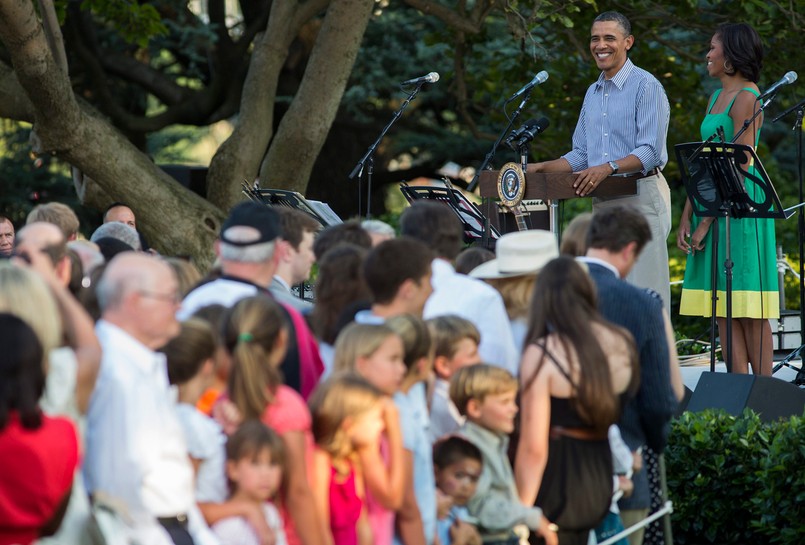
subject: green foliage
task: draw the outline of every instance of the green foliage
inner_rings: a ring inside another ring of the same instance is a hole
[[[775,425],[768,449],[768,455],[762,460],[761,469],[763,474],[762,485],[757,488],[757,493],[752,497],[751,502],[754,512],[759,513],[761,517],[752,521],[751,526],[760,533],[768,537],[768,543],[799,543],[805,533],[805,519],[803,509],[805,502],[805,418],[791,418]]]
[[[123,0],[82,0],[81,9],[90,10],[100,18],[114,27],[127,42],[137,44],[141,47],[146,47],[152,37],[168,34],[168,30],[156,8],[149,3],[142,3]]]
[[[805,520],[802,516],[801,506],[805,495],[805,418],[796,417],[770,424],[763,424],[757,415],[748,409],[738,418],[719,410],[710,410],[699,413],[687,412],[673,422],[668,446],[665,450],[669,495],[675,505],[672,520],[675,542],[680,544],[699,543],[757,543],[759,536],[765,536],[760,542],[798,544],[805,533]]]
[[[82,232],[88,236],[99,218],[97,214],[79,205],[69,172],[63,165],[47,157],[37,158],[31,156],[28,141],[31,129],[9,121],[0,121],[0,214],[10,218],[16,229],[20,229],[24,225],[27,215],[35,205],[48,202],[61,202],[71,207],[78,214],[82,227]]]

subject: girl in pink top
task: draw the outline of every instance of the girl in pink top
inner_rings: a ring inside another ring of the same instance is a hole
[[[329,535],[334,545],[368,545],[375,543],[366,517],[364,500],[363,469],[358,456],[358,451],[366,447],[379,448],[380,435],[384,427],[383,413],[384,407],[382,392],[357,375],[351,374],[337,374],[316,389],[309,401],[313,422],[313,429],[316,445],[313,460],[313,491],[318,510],[324,514],[329,522]]]
[[[313,448],[310,414],[305,403],[297,393],[282,384],[279,367],[284,357],[288,335],[286,322],[280,306],[268,296],[261,295],[241,300],[224,316],[223,341],[232,358],[232,364],[228,385],[230,399],[242,421],[260,419],[277,433],[283,441],[287,455],[287,475],[279,498],[288,545],[327,545],[325,519],[312,507],[313,497],[307,475],[308,462]]]
[[[391,545],[393,541],[395,513],[402,508],[407,479],[412,477],[406,471],[399,415],[391,396],[398,391],[406,372],[402,339],[386,325],[352,323],[343,330],[335,345],[334,372],[353,371],[383,392],[385,429],[379,445],[360,449],[358,454],[365,472],[367,514],[375,545]]]

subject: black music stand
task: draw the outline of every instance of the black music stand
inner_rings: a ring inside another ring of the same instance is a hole
[[[282,206],[296,209],[311,216],[321,224],[322,228],[342,223],[342,221],[329,206],[321,202],[307,199],[299,193],[294,191],[277,189],[262,189],[256,181],[252,188],[244,181],[242,185],[242,192],[251,200],[270,206]]]
[[[725,253],[727,344],[725,361],[728,371],[732,371],[732,285],[733,263],[731,259],[730,228],[730,219],[759,218],[786,219],[786,215],[768,175],[752,147],[740,144],[728,143],[694,142],[675,145],[676,153],[687,193],[692,202],[693,212],[700,217],[725,217]],[[713,222],[713,257],[711,287],[711,373],[715,370],[715,344],[718,266],[718,220]],[[759,188],[763,196],[763,202],[754,201],[747,193],[744,184],[744,178],[750,178]],[[755,166],[755,174],[749,173],[749,166]]]
[[[419,199],[429,199],[447,204],[460,220],[464,229],[464,243],[478,243],[488,248],[494,248],[494,243],[500,236],[499,231],[491,225],[476,204],[466,198],[462,193],[447,182],[445,182],[445,186],[412,186],[405,183],[400,183],[400,190],[410,204]]]

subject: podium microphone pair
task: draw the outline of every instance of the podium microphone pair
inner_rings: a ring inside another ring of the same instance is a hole
[[[548,117],[543,117],[538,120],[531,119],[525,122],[522,126],[511,133],[506,139],[505,143],[511,148],[516,151],[525,144],[532,141],[536,136],[544,131],[550,124]]]

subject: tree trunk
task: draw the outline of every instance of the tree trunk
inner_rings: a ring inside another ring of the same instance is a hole
[[[273,2],[266,31],[255,43],[249,68],[244,85],[239,115],[234,133],[220,147],[211,161],[207,179],[207,198],[222,209],[227,210],[242,199],[241,184],[244,179],[250,183],[257,177],[261,163],[273,135],[274,107],[279,75],[287,56],[290,45],[304,23],[326,6],[327,0],[310,1],[301,3],[284,0]]]
[[[288,111],[283,117],[271,146],[260,170],[260,177],[263,187],[280,187],[305,193],[315,160],[319,153],[334,120],[374,5],[374,0],[332,0],[308,62],[304,77],[297,93]]]
[[[139,225],[160,251],[174,255],[190,255],[203,270],[212,263],[212,244],[223,218],[221,211],[180,185],[163,172],[90,107],[79,103],[73,94],[67,74],[56,65],[31,2],[24,0],[0,0],[0,38],[8,49],[18,79],[34,109],[34,126],[37,137],[37,152],[52,154],[79,168],[106,192],[117,200],[129,202],[136,210]]]

